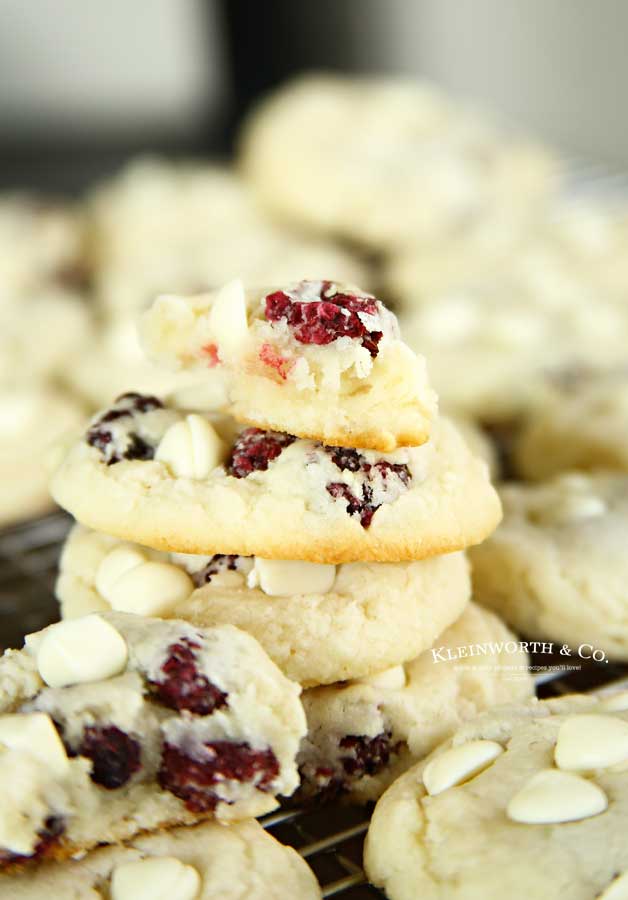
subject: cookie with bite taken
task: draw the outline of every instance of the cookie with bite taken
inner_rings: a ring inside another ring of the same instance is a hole
[[[414,353],[401,339],[396,318],[376,296],[344,284],[321,280],[245,290],[238,280],[216,292],[192,296],[160,296],[141,319],[140,332],[146,353],[155,363],[176,369],[206,371],[213,369],[226,380],[230,401],[228,410],[238,421],[266,430],[273,430],[340,446],[390,452],[400,447],[421,445],[428,439],[437,408],[436,395],[429,385],[424,358]]]
[[[320,900],[321,894],[312,871],[295,850],[280,844],[254,820],[246,820],[227,827],[208,821],[195,826],[175,828],[157,833],[139,835],[123,845],[102,847],[88,853],[80,859],[44,863],[34,869],[14,875],[0,874],[0,900],[40,900],[44,896],[77,900],[94,900],[103,896],[102,891],[112,900],[239,900],[244,896],[252,900]]]
[[[8,651],[0,660],[0,788],[3,800],[0,816],[0,868],[10,870],[48,859],[64,859],[103,844],[129,840],[141,832],[213,818],[223,822],[241,820],[274,809],[277,794],[291,794],[298,783],[295,757],[306,726],[297,686],[286,679],[251,636],[230,626],[201,630],[181,621],[167,621],[111,612],[58,623],[27,637],[23,651]]]

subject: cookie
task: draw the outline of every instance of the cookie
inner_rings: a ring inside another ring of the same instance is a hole
[[[621,474],[574,474],[562,475],[540,485],[509,484],[502,487],[500,493],[504,508],[504,520],[493,536],[482,546],[471,552],[474,599],[497,612],[518,631],[529,636],[568,644],[575,650],[582,644],[592,645],[614,659],[628,659],[627,600],[623,573],[626,568],[625,544],[628,537],[628,476]]]
[[[64,380],[76,394],[82,397],[93,411],[111,403],[112,399],[126,391],[161,395],[168,394],[194,386],[199,382],[199,374],[192,372],[174,372],[161,369],[147,361],[138,343],[136,321],[132,318],[118,317],[110,322],[102,323],[97,336],[87,342],[71,357],[63,374]],[[216,399],[208,405],[213,409],[217,399],[222,407],[226,402],[226,394],[220,381],[216,379],[205,386],[215,392]]]
[[[392,785],[376,805],[365,847],[365,868],[372,883],[384,889],[389,900],[412,900],[416,898],[457,900],[542,897],[546,900],[610,900],[624,896],[628,876],[628,846],[616,836],[623,834],[628,812],[628,787],[626,767],[628,756],[628,713],[611,710],[606,701],[580,694],[560,699],[502,707],[461,726],[454,736]]]
[[[348,563],[337,566],[229,555],[191,556],[154,551],[75,525],[64,547],[56,589],[63,617],[68,618],[112,608],[142,614],[182,618],[199,627],[229,623],[250,632],[287,676],[305,686],[329,683],[365,675],[416,656],[459,616],[471,594],[467,564],[461,552],[410,563]]]
[[[157,549],[202,555],[229,554],[336,564],[344,562],[397,561],[422,558],[458,550],[487,537],[500,519],[500,507],[483,462],[474,458],[453,426],[444,420],[433,427],[433,438],[419,448],[404,448],[386,456],[374,452],[336,448],[278,433],[246,428],[233,442],[233,423],[179,411],[151,397],[128,395],[94,419],[86,434],[67,452],[54,473],[51,487],[54,498],[85,526]]]
[[[549,300],[532,278],[528,284],[519,278],[514,263],[506,276],[445,293],[425,306],[400,316],[400,326],[408,344],[426,356],[431,379],[443,406],[454,414],[476,418],[489,423],[513,419],[540,405],[544,401],[548,388],[548,378],[560,378],[566,373],[582,368],[602,369],[622,364],[628,331],[628,315],[620,297],[597,297],[594,304],[591,299],[595,289],[578,285],[579,298],[566,290]]]
[[[0,300],[0,383],[8,384],[18,380],[22,382],[54,376],[62,376],[67,369],[69,358],[91,339],[92,329],[91,314],[83,298],[74,292],[58,287],[45,287],[22,299],[16,309],[11,303],[4,308]]]
[[[302,782],[300,793],[306,796],[347,796],[358,802],[374,800],[405,770],[424,757],[458,728],[461,723],[488,708],[503,703],[526,699],[533,695],[533,682],[527,669],[528,659],[511,633],[496,616],[470,603],[458,620],[436,639],[434,646],[413,660],[360,680],[307,690],[302,697],[308,723],[308,734],[302,743],[298,758]]]
[[[580,200],[573,203],[555,202],[531,220],[522,220],[500,213],[476,221],[445,240],[427,241],[403,248],[387,262],[384,279],[387,292],[401,307],[412,308],[426,304],[445,294],[458,292],[466,286],[480,284],[503,276],[514,267],[530,279],[536,279],[538,291],[551,298],[566,290],[577,292],[577,284],[596,283],[598,292],[624,293],[626,288],[626,252],[628,248],[628,216],[606,204],[594,205]]]
[[[426,442],[437,407],[436,397],[428,382],[424,359],[416,355],[401,341],[395,316],[376,298],[355,288],[327,281],[303,281],[279,287],[244,291],[241,282],[235,280],[216,293],[185,297],[170,295],[159,297],[142,319],[140,331],[147,355],[157,364],[175,369],[194,369],[204,373],[211,367],[225,377],[230,399],[230,412],[238,421],[267,430],[282,431],[336,445],[391,452],[402,446],[415,446]]]
[[[625,370],[598,376],[583,374],[580,378],[577,373],[562,386],[549,393],[547,401],[531,413],[520,433],[514,449],[514,459],[518,473],[530,480],[543,480],[570,469],[590,471],[597,469],[628,471],[628,375]]]
[[[26,194],[12,193],[3,195],[0,199],[0,306],[19,303],[44,287],[75,284],[83,278],[84,226],[81,214],[70,205]]]
[[[29,385],[0,387],[0,418],[2,438],[0,445],[0,526],[45,513],[54,507],[48,488],[48,476],[45,461],[50,445],[69,431],[75,431],[83,423],[84,413],[79,403],[62,391],[39,381]]]
[[[14,875],[0,875],[0,900],[39,900],[43,897],[94,900],[103,896],[103,891],[113,900],[153,900],[164,897],[174,900],[240,900],[245,896],[251,900],[316,900],[322,895],[311,870],[294,849],[282,845],[253,820],[233,824],[228,828],[212,822],[137,837],[124,845],[95,849],[81,859],[44,863],[33,870]]]
[[[241,142],[241,166],[263,206],[282,219],[322,232],[339,235],[375,250],[389,249],[429,236],[443,236],[496,209],[507,207],[515,214],[529,214],[553,189],[555,165],[547,152],[527,141],[507,139],[487,120],[447,99],[437,88],[398,78],[360,78],[329,74],[304,76],[289,83],[264,101],[245,124]]]
[[[3,803],[0,815],[0,865],[7,868],[49,858],[65,858],[98,845],[130,839],[142,831],[195,822],[214,816],[221,821],[239,820],[274,809],[277,794],[291,794],[299,782],[294,758],[306,726],[297,686],[283,676],[252,637],[230,626],[202,630],[180,621],[165,621],[110,612],[59,623],[27,637],[23,651],[8,651],[0,661],[0,738],[3,747],[2,786]]]
[[[499,448],[490,435],[471,419],[452,416],[452,420],[473,454],[484,461],[488,467],[492,481],[498,480],[500,475],[500,460]]]
[[[260,210],[239,177],[229,169],[191,161],[175,162],[147,158],[134,161],[92,194],[88,204],[96,294],[102,307],[114,317],[125,317],[147,307],[157,294],[167,291],[198,291],[216,288],[239,276],[249,286],[287,282],[305,277],[318,278],[331,274],[334,278],[351,283],[370,284],[369,268],[347,249],[276,226]]]

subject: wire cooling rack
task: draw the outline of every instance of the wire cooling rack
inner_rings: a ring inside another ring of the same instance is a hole
[[[59,618],[53,591],[60,546],[70,526],[70,518],[59,513],[0,532],[0,648],[21,646],[25,634],[39,629]],[[332,805],[314,809],[282,809],[263,818],[262,823],[278,840],[297,849],[310,865],[319,881],[324,897],[334,897],[343,900],[382,900],[383,894],[367,883],[362,867],[362,850],[371,810],[367,808]],[[628,666],[565,657],[557,653],[552,656],[544,655],[532,660],[541,669],[536,676],[538,696],[544,697],[602,688],[628,677]]]

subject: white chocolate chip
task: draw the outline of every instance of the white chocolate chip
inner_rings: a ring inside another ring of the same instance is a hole
[[[82,618],[63,621],[51,626],[45,630],[37,651],[37,665],[40,674],[45,683],[52,687],[58,687],[106,679],[120,673],[125,667],[128,656],[127,645],[120,633],[109,623],[96,613]]]
[[[575,774],[554,769],[547,769],[537,773],[513,796],[507,807],[506,813],[511,820],[526,824],[552,824],[579,820],[597,815],[607,809],[608,801],[603,790],[597,785]]]
[[[201,885],[200,875],[196,869],[183,863],[174,857],[162,857],[160,858],[149,858],[120,865],[113,871],[110,892],[111,900],[195,900],[199,893]]]
[[[397,665],[375,674],[358,679],[359,683],[371,685],[380,689],[393,690],[398,690],[404,688],[407,682],[405,670],[403,665]]]
[[[603,697],[600,702],[599,707],[605,711],[616,711],[614,712],[628,711],[628,690],[621,691],[618,691]]]
[[[147,556],[139,547],[128,544],[122,544],[113,548],[102,560],[96,572],[95,583],[98,592],[107,599],[109,589],[123,574],[146,561]]]
[[[589,771],[617,765],[628,760],[628,724],[619,718],[605,715],[575,715],[566,719],[559,729],[554,755],[555,762],[558,768],[567,771]]]
[[[598,895],[597,900],[628,900],[628,871],[625,871],[617,876],[602,893]]]
[[[149,616],[160,616],[169,612],[179,603],[186,599],[194,591],[194,585],[188,574],[182,569],[172,564],[160,562],[146,562],[126,572],[112,584],[104,595],[114,610]]]
[[[248,331],[246,300],[242,282],[237,279],[225,285],[216,295],[209,316],[209,323],[212,337],[218,347],[219,356],[224,357],[224,352],[230,353],[238,348],[247,337]]]
[[[336,574],[336,567],[332,565],[313,563],[300,561],[270,560],[256,557],[253,568],[248,576],[247,583],[250,588],[261,587],[262,591],[271,596],[291,596],[299,594],[325,594],[332,588]]]
[[[185,419],[174,424],[166,431],[156,451],[155,459],[165,464],[175,476],[199,480],[204,478],[225,459],[226,447],[208,420],[198,414],[188,414]]]
[[[0,744],[12,750],[18,750],[36,759],[50,771],[55,777],[63,778],[69,773],[69,760],[62,742],[56,729],[50,717],[43,713],[31,713],[27,714],[11,714],[0,716]]]
[[[459,785],[469,780],[488,768],[491,764],[503,751],[503,747],[494,741],[486,740],[474,740],[449,749],[428,762],[423,771],[423,783],[429,795],[436,795],[451,787]]]

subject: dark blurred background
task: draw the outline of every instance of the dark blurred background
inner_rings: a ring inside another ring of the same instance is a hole
[[[628,125],[623,114],[623,90],[628,78],[625,36],[628,31],[628,4],[619,0],[506,0],[265,0],[257,3],[241,0],[113,0],[98,4],[75,0],[0,0],[0,187],[29,186],[75,191],[117,167],[125,157],[137,151],[158,150],[173,153],[226,154],[243,111],[259,93],[301,69],[328,68],[350,71],[393,71],[425,76],[527,128],[575,155],[623,167],[628,161]]]

